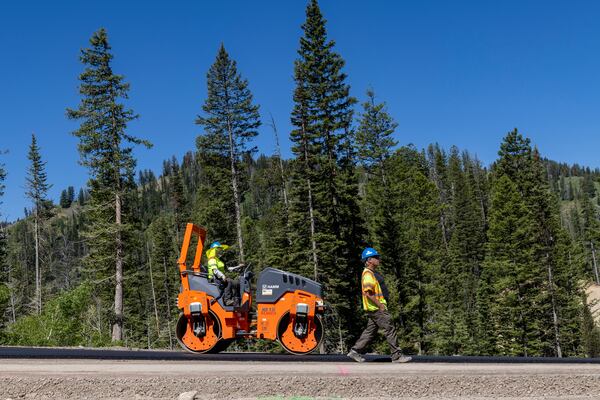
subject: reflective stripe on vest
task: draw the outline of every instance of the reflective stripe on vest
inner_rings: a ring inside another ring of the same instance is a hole
[[[372,291],[378,301],[383,304],[387,306],[387,302],[385,299],[378,281],[373,273],[367,267],[363,271],[361,279],[362,297],[363,309],[367,311],[376,311],[380,308],[364,294],[366,289]],[[369,281],[373,280],[366,285],[365,284],[365,276],[368,274],[372,278]]]
[[[214,275],[214,269],[217,269],[223,273],[225,272],[225,267],[223,262],[219,259],[215,257],[209,259],[207,264],[208,274],[208,279],[212,279]]]

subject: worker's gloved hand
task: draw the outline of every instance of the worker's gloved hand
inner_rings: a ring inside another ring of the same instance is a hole
[[[214,272],[214,278],[218,281],[222,282],[226,280],[226,276],[222,272],[217,269],[215,269]]]

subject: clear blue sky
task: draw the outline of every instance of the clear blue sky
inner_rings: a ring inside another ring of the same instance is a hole
[[[353,95],[363,101],[366,88],[371,85],[399,124],[397,138],[401,144],[413,143],[420,148],[434,141],[448,148],[453,144],[477,154],[485,164],[494,161],[500,141],[504,134],[515,126],[531,138],[545,156],[561,161],[599,167],[600,124],[600,1],[345,1],[320,0],[330,38],[337,42],[335,49],[344,57]],[[77,125],[65,118],[65,108],[78,105],[77,76],[83,70],[78,58],[80,49],[87,46],[90,35],[101,26],[107,29],[115,56],[114,69],[131,83],[129,106],[142,116],[130,126],[130,133],[153,141],[154,149],[137,151],[138,167],[160,172],[163,159],[192,150],[200,128],[193,123],[206,95],[205,75],[222,41],[252,89],[265,121],[272,112],[283,138],[284,156],[289,156],[289,114],[292,107],[292,74],[306,3],[299,0],[179,1],[173,2],[135,1],[7,1],[0,4],[0,149],[10,150],[2,158],[9,172],[6,193],[0,213],[10,221],[21,216],[28,203],[24,196],[26,155],[31,133],[36,132],[47,167],[52,197],[57,202],[61,190],[72,184],[78,190],[87,180],[87,171],[78,164],[77,140],[70,133]],[[264,125],[256,142],[262,152],[270,154],[274,151],[272,131]]]

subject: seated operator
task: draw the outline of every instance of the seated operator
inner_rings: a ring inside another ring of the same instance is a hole
[[[218,257],[220,253],[228,249],[229,245],[223,245],[215,240],[209,247],[206,253],[208,260],[208,280],[214,279],[219,282],[223,291],[223,301],[226,306],[234,306],[239,307],[240,303],[240,286],[238,278],[234,279],[228,278],[224,275],[225,269],[225,265]]]

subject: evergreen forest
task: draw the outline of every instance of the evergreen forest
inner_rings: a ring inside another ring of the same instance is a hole
[[[52,184],[47,176],[44,152],[33,134],[29,146],[25,217],[0,225],[0,344],[32,346],[125,346],[133,348],[178,348],[173,327],[180,313],[175,305],[180,283],[176,261],[187,221],[207,227],[209,244],[213,239],[233,246],[222,258],[229,264],[250,263],[256,274],[269,265],[322,282],[329,309],[325,319],[325,352],[347,352],[366,324],[360,301],[361,249],[370,245],[382,253],[382,271],[390,291],[390,311],[397,327],[401,346],[407,354],[600,357],[600,333],[586,295],[586,287],[600,284],[597,262],[600,243],[600,170],[548,160],[522,131],[508,126],[494,162],[485,166],[469,149],[444,148],[434,143],[423,149],[406,144],[395,118],[373,89],[355,94],[347,81],[343,58],[327,33],[327,24],[316,0],[308,3],[292,71],[294,82],[291,132],[278,132],[276,122],[254,101],[250,83],[223,44],[206,70],[206,93],[198,93],[196,122],[198,134],[181,153],[163,161],[162,172],[138,169],[133,151],[153,146],[147,139],[130,135],[127,124],[141,116],[127,106],[128,96],[135,96],[121,71],[113,71],[113,54],[106,29],[98,29],[80,54],[81,74],[72,78],[79,91],[79,103],[66,105],[66,117],[76,122],[77,149],[90,178],[85,188],[63,187],[58,205],[47,197]],[[260,126],[268,127],[278,148],[276,154],[262,154],[253,142]],[[274,343],[238,342],[233,350],[282,351]],[[290,135],[292,156],[284,160],[278,147],[281,135]],[[0,155],[0,202],[7,171]],[[387,344],[381,337],[373,350],[387,352]]]

